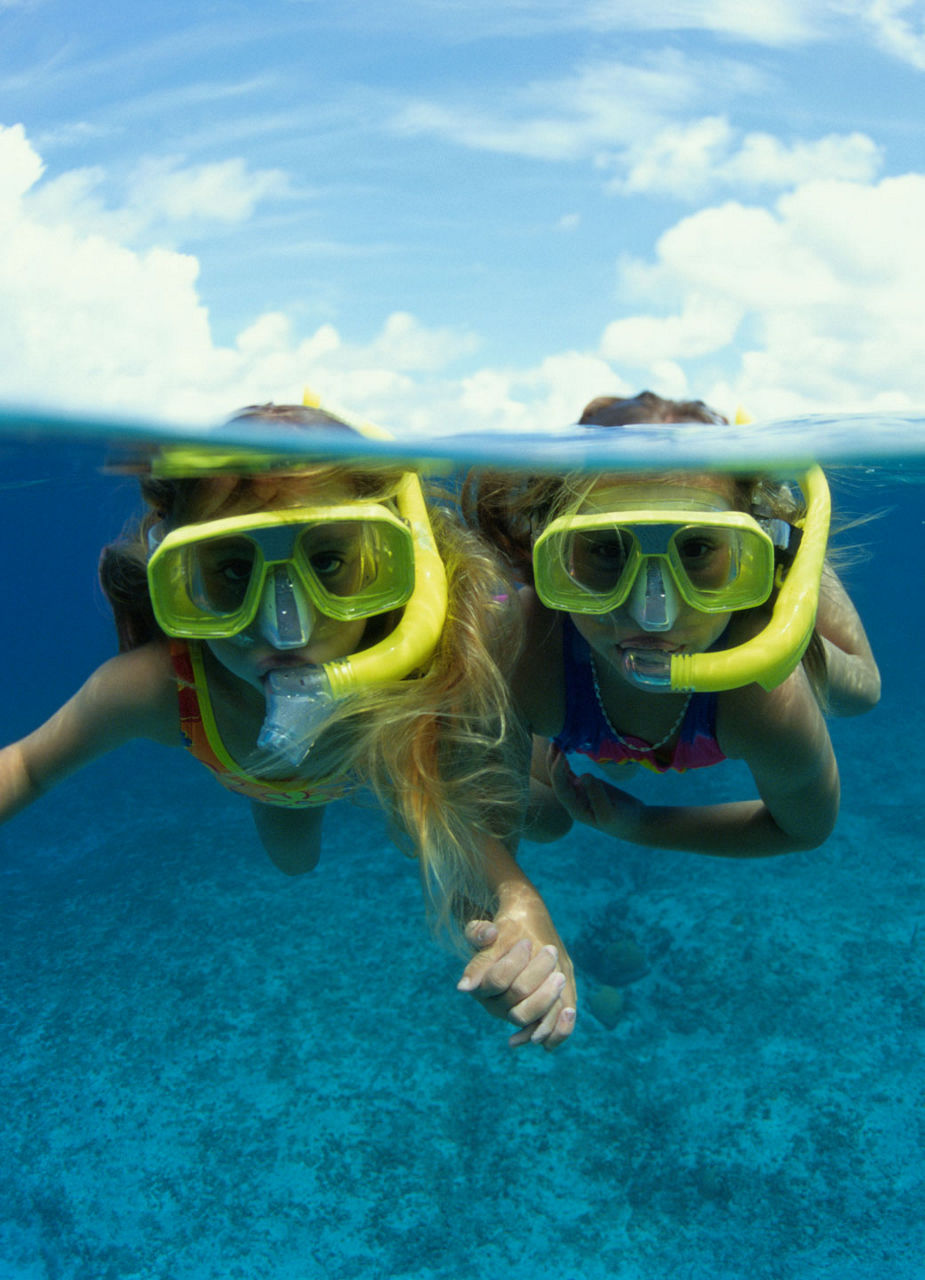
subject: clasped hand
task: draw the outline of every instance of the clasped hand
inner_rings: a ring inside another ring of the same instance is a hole
[[[646,806],[639,799],[596,776],[588,773],[578,776],[571,770],[565,754],[557,747],[551,744],[547,760],[549,780],[558,801],[573,819],[620,839],[632,841]]]
[[[518,1029],[508,1040],[510,1047],[539,1043],[546,1050],[555,1049],[569,1037],[575,1025],[576,997],[573,969],[565,950],[553,943],[542,944],[525,933],[521,923],[500,914],[493,920],[474,920],[465,927],[466,942],[479,950],[467,966],[457,988],[470,993],[492,1015],[515,1025]]]

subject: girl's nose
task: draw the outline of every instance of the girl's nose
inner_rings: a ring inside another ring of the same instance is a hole
[[[279,566],[271,570],[264,585],[258,616],[258,628],[262,637],[275,648],[280,650],[303,647],[308,644],[317,625],[319,616],[300,583],[293,578],[286,566]]]
[[[626,604],[629,614],[644,631],[658,632],[670,630],[677,619],[680,607],[679,596],[669,573],[665,572],[657,560],[649,560],[640,568]]]

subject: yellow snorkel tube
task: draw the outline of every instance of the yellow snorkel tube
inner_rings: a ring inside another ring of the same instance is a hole
[[[401,618],[391,634],[369,649],[345,659],[333,660],[322,668],[327,677],[333,697],[340,698],[364,686],[386,683],[404,678],[424,664],[436,647],[444,627],[448,604],[446,571],[434,538],[419,478],[414,472],[405,472],[401,479],[396,497],[398,512],[408,525],[413,536],[415,585]],[[370,423],[342,419],[365,438],[391,439],[390,433]],[[321,407],[320,402],[307,390],[302,401],[308,407]]]
[[[397,625],[389,635],[370,648],[341,659],[335,659],[320,666],[283,667],[270,672],[265,681],[266,717],[258,739],[258,747],[297,766],[305,759],[330,716],[336,701],[367,687],[402,680],[424,664],[433,652],[442,632],[448,604],[446,572],[435,542],[418,477],[410,472],[403,475],[397,495],[398,512],[411,528],[414,545],[415,586]]]
[[[767,690],[777,687],[796,669],[809,643],[814,628],[829,531],[831,504],[828,484],[821,468],[815,465],[797,479],[806,499],[807,514],[797,525],[802,533],[800,544],[789,570],[781,583],[770,621],[761,633],[737,647],[716,652],[672,655],[670,666],[670,687],[672,691],[721,691],[757,683]]]
[[[279,755],[296,767],[305,759],[328,719],[336,701],[369,686],[401,680],[422,666],[434,651],[442,633],[448,605],[446,571],[435,541],[419,479],[415,473],[405,472],[395,497],[398,511],[413,533],[415,586],[393,631],[372,647],[342,659],[335,659],[319,667],[282,668],[271,672],[265,682],[267,713],[257,744],[264,751]],[[367,423],[345,422],[366,438],[390,439],[386,431]],[[309,407],[320,407],[317,401],[306,393],[304,403]]]

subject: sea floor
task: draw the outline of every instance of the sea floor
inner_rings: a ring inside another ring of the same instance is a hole
[[[462,963],[427,936],[413,867],[393,849],[376,812],[340,804],[328,816],[328,848],[317,872],[295,881],[278,874],[258,848],[247,809],[180,753],[137,746],[94,766],[3,828],[0,1030],[0,1276],[5,1280],[370,1280],[392,1276],[434,1280],[742,1280],[918,1280],[925,1275],[923,1070],[922,783],[883,748],[905,716],[922,719],[920,692],[863,720],[832,725],[845,785],[838,831],[820,851],[753,864],[635,850],[581,829],[555,847],[525,846],[522,861],[541,887],[579,963],[583,1007],[573,1039],[556,1055],[506,1048],[506,1030],[454,989]],[[714,798],[744,793],[733,767],[708,771]]]

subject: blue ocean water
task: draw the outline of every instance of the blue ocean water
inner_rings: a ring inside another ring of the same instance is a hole
[[[507,1050],[505,1030],[455,990],[460,962],[427,935],[413,866],[394,850],[375,809],[339,804],[328,814],[326,851],[316,873],[293,881],[276,872],[258,846],[247,809],[182,753],[139,744],[94,764],[0,829],[0,1113],[0,1276],[5,1280],[347,1280],[373,1278],[552,1280],[847,1280],[925,1277],[923,1051],[922,771],[916,759],[925,698],[921,659],[925,462],[895,458],[832,473],[836,509],[844,517],[878,513],[839,541],[868,555],[843,573],[870,633],[885,681],[882,705],[868,717],[830,723],[843,777],[842,816],[822,850],[754,864],[637,850],[581,829],[553,847],[523,846],[522,861],[543,892],[577,960],[583,996],[610,979],[600,957],[614,938],[631,954],[619,1017],[607,1028],[584,1006],[573,1039],[558,1055]],[[92,449],[3,445],[0,511],[6,570],[4,739],[22,736],[53,711],[114,648],[111,622],[95,580],[96,556],[137,505],[134,480],[98,475]],[[749,779],[730,764],[682,779],[649,779],[661,799],[741,797]]]

